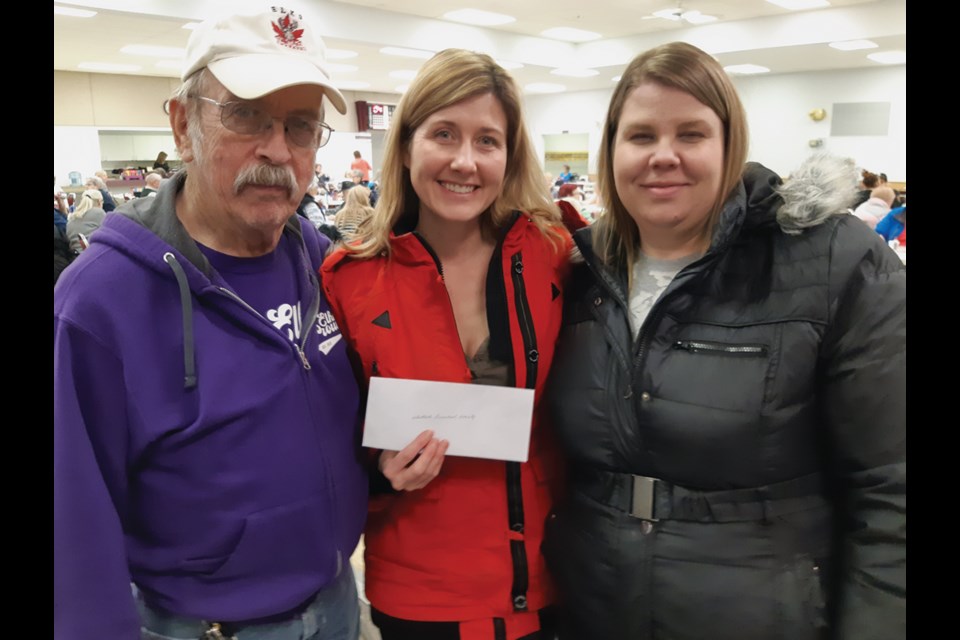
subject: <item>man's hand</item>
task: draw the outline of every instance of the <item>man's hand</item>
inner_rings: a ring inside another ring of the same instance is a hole
[[[426,429],[401,451],[382,451],[379,460],[379,469],[390,482],[393,488],[398,491],[410,491],[423,488],[439,474],[449,443],[448,441],[434,438],[432,431]]]

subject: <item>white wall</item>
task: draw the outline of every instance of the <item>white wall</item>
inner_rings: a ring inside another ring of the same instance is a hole
[[[751,139],[749,157],[785,176],[813,151],[821,150],[854,158],[858,165],[872,171],[887,173],[889,181],[906,182],[906,65],[867,69],[745,77],[736,77],[735,82],[748,114]],[[595,173],[603,122],[613,88],[607,91],[528,96],[525,101],[527,120],[538,156],[542,158],[544,149],[543,135],[565,133],[589,133],[589,172]],[[833,102],[891,102],[890,128],[887,136],[830,137],[830,122]],[[825,120],[815,123],[807,115],[813,108],[823,107],[829,114]],[[809,139],[824,139],[823,147],[815,150],[809,146]]]

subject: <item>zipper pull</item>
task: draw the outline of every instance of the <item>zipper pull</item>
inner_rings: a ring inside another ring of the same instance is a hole
[[[296,350],[300,358],[302,363],[305,370],[310,370],[311,366],[308,360],[306,355],[300,346],[296,344]]]

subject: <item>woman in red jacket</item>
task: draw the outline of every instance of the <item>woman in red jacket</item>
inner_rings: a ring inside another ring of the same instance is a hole
[[[540,551],[544,523],[560,482],[559,456],[540,411],[540,395],[552,358],[562,314],[562,284],[571,242],[546,189],[522,118],[520,94],[514,79],[488,56],[462,50],[444,50],[426,62],[400,102],[386,142],[382,194],[375,213],[352,243],[331,255],[322,267],[323,285],[342,332],[359,358],[366,381],[372,376],[519,387],[536,390],[528,463],[445,456],[447,444],[426,430],[401,451],[370,452],[386,491],[372,496],[365,538],[365,589],[383,639],[553,639],[550,611],[554,593]]]

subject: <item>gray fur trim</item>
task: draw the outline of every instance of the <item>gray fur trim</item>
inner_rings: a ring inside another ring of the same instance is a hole
[[[777,221],[784,232],[790,235],[798,235],[806,228],[819,225],[832,215],[847,214],[857,195],[858,172],[853,159],[818,153],[807,158],[784,182],[778,190],[785,203],[777,212]]]

